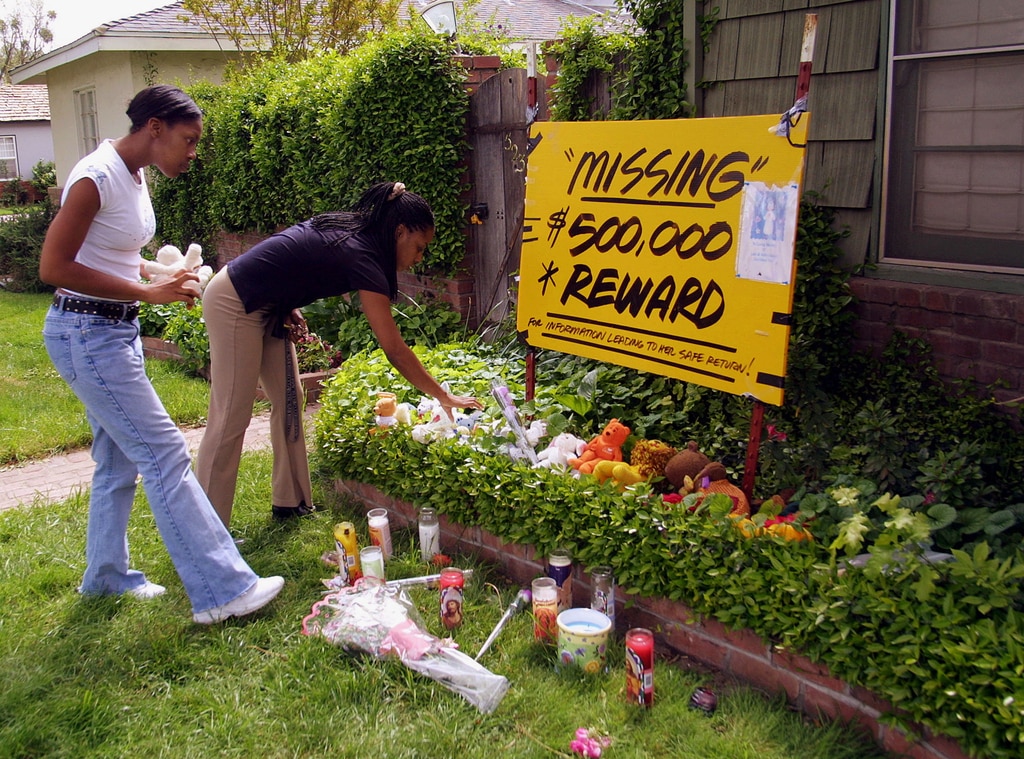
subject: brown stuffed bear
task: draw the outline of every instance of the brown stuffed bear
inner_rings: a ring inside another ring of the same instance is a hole
[[[698,444],[692,440],[687,443],[686,448],[678,452],[666,463],[664,472],[666,477],[676,491],[684,490],[688,492],[692,491],[698,481],[697,477],[706,466],[711,463],[709,458],[698,450]]]

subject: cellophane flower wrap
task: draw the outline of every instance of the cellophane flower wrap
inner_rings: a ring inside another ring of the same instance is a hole
[[[302,622],[302,632],[307,635],[319,635],[350,652],[367,654],[379,658],[394,656],[407,666],[458,693],[484,713],[491,713],[498,705],[509,688],[507,678],[491,672],[471,658],[457,650],[451,639],[443,640],[432,635],[423,628],[417,611],[403,587],[375,586],[360,582],[355,585],[331,591],[313,605],[311,612]]]

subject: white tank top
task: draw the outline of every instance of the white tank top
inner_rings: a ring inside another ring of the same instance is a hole
[[[92,153],[80,160],[71,172],[62,195],[63,202],[71,188],[77,181],[90,180],[96,184],[100,198],[100,207],[76,256],[75,262],[129,281],[138,281],[140,277],[141,249],[155,235],[155,218],[145,179],[144,170],[131,174],[110,140],[106,140]],[[84,293],[83,297],[96,298]]]

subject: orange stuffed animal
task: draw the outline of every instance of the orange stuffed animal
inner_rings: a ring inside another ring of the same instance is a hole
[[[571,458],[567,460],[568,465],[577,470],[582,474],[591,474],[598,461],[605,460],[619,462],[624,461],[621,448],[631,432],[630,428],[620,423],[618,419],[612,419],[606,426],[601,434],[592,439],[578,458]]]

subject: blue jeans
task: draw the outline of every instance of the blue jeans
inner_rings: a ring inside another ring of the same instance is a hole
[[[51,305],[42,331],[46,349],[60,375],[84,404],[93,435],[92,457],[96,463],[91,489],[86,548],[86,569],[79,591],[84,594],[120,594],[146,584],[145,574],[129,568],[127,527],[139,473],[157,527],[196,613],[223,605],[247,591],[259,579],[241,557],[235,544],[193,474],[185,438],[167,413],[146,375],[138,322],[61,311]]]

